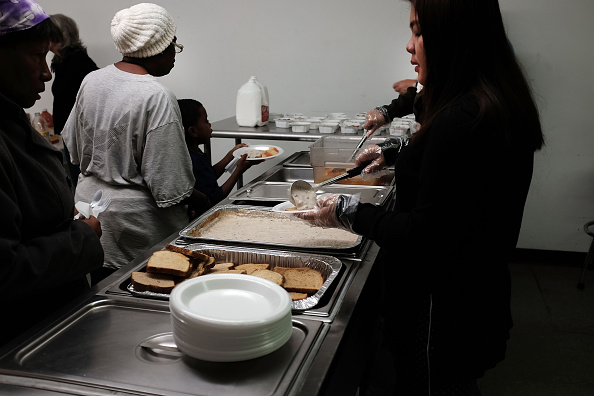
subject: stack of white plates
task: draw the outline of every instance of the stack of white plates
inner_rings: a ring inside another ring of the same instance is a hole
[[[186,355],[206,361],[225,362],[248,360],[269,354],[282,346],[290,339],[292,332],[291,307],[291,298],[283,288],[265,279],[241,274],[213,274],[198,277],[185,281],[174,288],[170,296],[170,309],[172,318],[173,334],[177,347]]]

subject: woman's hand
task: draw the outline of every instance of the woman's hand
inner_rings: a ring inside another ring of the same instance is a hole
[[[370,137],[375,131],[386,123],[384,116],[377,110],[373,109],[368,112],[366,116],[366,121],[362,128],[367,131],[367,136]]]
[[[349,195],[343,194],[324,194],[318,197],[315,207],[312,211],[293,214],[297,217],[306,221],[315,226],[326,228],[338,228],[353,232],[353,227],[360,200],[360,194]]]
[[[375,174],[381,176],[380,172],[385,168],[386,162],[381,149],[378,145],[369,145],[356,157],[355,162],[357,166],[369,161],[372,162],[366,167],[365,167],[361,173],[361,177],[365,180],[369,180],[371,178],[376,177]]]
[[[294,213],[295,216],[306,221],[315,226],[327,228],[341,228],[342,226],[336,215],[336,208],[339,195],[337,194],[325,194],[318,197],[314,210],[301,213]]]

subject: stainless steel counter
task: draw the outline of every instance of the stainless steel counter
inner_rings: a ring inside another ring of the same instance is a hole
[[[381,339],[381,324],[373,308],[378,305],[377,285],[370,281],[379,248],[370,240],[356,259],[342,258],[346,265],[332,298],[321,307],[310,312],[293,312],[293,336],[285,346],[269,355],[248,362],[220,363],[203,362],[157,348],[147,349],[139,345],[146,341],[167,341],[172,331],[168,302],[135,297],[118,287],[126,282],[131,271],[142,266],[151,254],[177,238],[174,233],[94,287],[90,292],[12,343],[0,350],[0,389],[22,394],[123,394],[213,395],[224,394],[259,395],[320,395],[353,394],[363,379]]]
[[[241,139],[253,139],[276,140],[298,141],[313,142],[324,136],[328,136],[328,134],[319,133],[319,130],[311,130],[305,133],[300,133],[292,132],[291,128],[277,128],[273,120],[263,127],[242,127],[238,126],[235,117],[231,117],[215,122],[211,126],[213,132],[211,137],[220,138],[233,138],[238,139],[237,143],[241,143]],[[333,135],[354,136],[354,134],[341,134],[340,129]],[[386,130],[381,133],[373,136],[390,136]],[[357,134],[362,137],[362,131]]]
[[[362,131],[357,134],[344,134],[340,132],[340,128],[335,134],[325,134],[319,133],[319,130],[311,130],[305,133],[298,133],[292,132],[291,128],[277,128],[274,122],[270,121],[267,125],[260,127],[239,127],[234,116],[212,123],[212,137],[217,138],[234,138],[236,145],[242,143],[242,139],[271,140],[314,142],[324,136],[334,135],[345,136],[363,136]],[[210,157],[211,153],[211,147],[210,142],[204,145],[204,152]],[[385,130],[380,133],[375,133],[375,137],[389,137],[389,131]],[[238,187],[243,187],[243,179],[240,175],[238,182]]]

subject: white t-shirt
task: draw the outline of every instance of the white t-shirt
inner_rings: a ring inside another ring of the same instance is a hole
[[[73,164],[79,164],[81,169],[75,196],[76,201],[90,202],[95,192],[100,189],[112,196],[112,201],[107,211],[100,215],[103,234],[101,239],[105,252],[105,266],[117,268],[132,260],[139,254],[185,226],[188,221],[185,205],[177,205],[191,194],[194,184],[191,161],[185,142],[180,112],[175,95],[161,84],[153,76],[132,74],[119,70],[113,64],[86,75],[78,93],[75,105],[62,132],[63,139],[68,148]]]

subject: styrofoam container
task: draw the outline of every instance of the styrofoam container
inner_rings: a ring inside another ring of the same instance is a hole
[[[335,133],[338,128],[339,124],[337,123],[336,123],[323,122],[319,124],[319,132],[324,134],[328,134]]]
[[[293,122],[290,124],[293,132],[302,133],[308,132],[311,124],[308,122],[301,121],[297,122]]]
[[[303,122],[307,122],[311,124],[310,125],[309,129],[313,129],[315,130],[319,129],[319,125],[321,122],[321,120],[317,118],[308,118]]]
[[[346,121],[341,124],[341,133],[346,134],[356,134],[361,129],[362,125],[361,123],[355,122]]]
[[[276,127],[279,128],[290,128],[292,122],[296,122],[295,121],[293,118],[285,117],[282,118],[277,118],[275,121]]]

